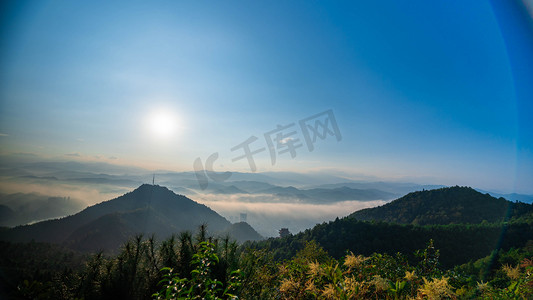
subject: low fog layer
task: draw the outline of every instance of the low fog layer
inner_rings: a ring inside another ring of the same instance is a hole
[[[336,202],[329,204],[315,204],[298,202],[266,194],[252,196],[244,194],[231,195],[215,194],[199,194],[192,198],[196,201],[202,203],[210,207],[229,220],[233,222],[240,221],[241,213],[246,214],[246,221],[262,235],[266,237],[278,236],[278,231],[283,227],[288,228],[291,233],[296,233],[312,227],[317,224],[333,220],[338,217],[344,217],[355,211],[365,208],[378,206],[387,203],[383,200],[365,201],[348,201]]]

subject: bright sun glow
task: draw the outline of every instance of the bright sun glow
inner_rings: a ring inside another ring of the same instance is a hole
[[[148,122],[148,127],[150,134],[158,138],[164,139],[171,138],[176,132],[178,128],[178,119],[172,112],[164,110],[158,110],[153,112],[149,115]]]

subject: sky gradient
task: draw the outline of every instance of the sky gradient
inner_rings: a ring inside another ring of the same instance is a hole
[[[531,20],[531,1],[349,1],[332,4],[315,1],[224,2],[190,1],[92,1],[84,3],[68,1],[8,1],[2,3],[0,61],[0,150],[1,154],[30,153],[60,160],[92,160],[157,169],[191,172],[196,157],[204,162],[214,152],[220,153],[213,167],[218,171],[251,171],[246,160],[231,161],[241,154],[230,150],[254,135],[257,139],[250,148],[268,147],[263,135],[281,125],[295,124],[296,136],[303,142],[297,121],[331,109],[342,137],[338,142],[333,135],[317,142],[312,153],[304,146],[297,149],[297,155],[279,154],[274,166],[267,150],[254,156],[258,171],[289,171],[304,172],[326,170],[354,177],[363,176],[450,185],[465,185],[506,192],[533,193],[533,26]]]

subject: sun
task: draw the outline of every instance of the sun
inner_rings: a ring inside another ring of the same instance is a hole
[[[178,119],[176,115],[172,112],[168,110],[160,109],[154,111],[150,113],[148,117],[147,124],[150,135],[160,139],[167,139],[172,137],[176,134],[178,127]]]

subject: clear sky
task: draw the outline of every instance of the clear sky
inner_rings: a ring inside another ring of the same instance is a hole
[[[253,156],[258,171],[310,171],[325,170],[356,176],[362,175],[449,185],[466,185],[510,192],[533,193],[533,26],[531,22],[531,2],[489,1],[334,1],[192,1],[3,1],[1,14],[0,77],[0,150],[2,154],[24,152],[57,159],[97,160],[156,169],[192,171],[194,159],[200,157],[203,164],[211,153],[220,153],[213,167],[219,171],[250,171],[247,159],[232,161],[244,152],[230,150],[253,136],[258,137],[250,146],[251,150],[269,147],[263,135],[282,125],[296,124],[292,128],[296,133],[284,140],[299,138],[302,144],[295,156],[277,151],[274,165],[267,149]],[[333,134],[317,140],[313,152],[306,147],[298,121],[331,109],[342,138],[339,142]]]

